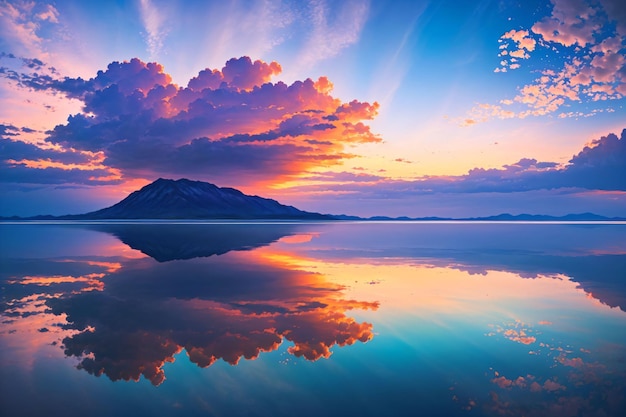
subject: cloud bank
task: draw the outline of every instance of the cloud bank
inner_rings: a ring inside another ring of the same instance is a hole
[[[319,182],[312,185],[301,185],[298,190],[312,194],[333,192],[338,196],[349,196],[357,194],[362,198],[383,199],[408,198],[412,195],[425,195],[440,194],[519,193],[543,190],[553,190],[564,193],[586,191],[626,192],[626,128],[619,137],[612,133],[591,142],[569,160],[568,164],[560,164],[553,162],[541,162],[532,158],[523,158],[516,162],[497,168],[473,168],[466,175],[454,176],[425,176],[410,180],[396,180],[381,176],[364,174],[325,172],[316,173],[305,179]]]
[[[315,80],[297,81],[290,85],[280,82],[273,83],[269,80],[283,70],[277,62],[253,61],[246,56],[230,59],[221,70],[207,68],[191,79],[185,87],[173,84],[171,78],[159,63],[146,63],[138,59],[122,62],[114,62],[91,79],[60,77],[46,70],[42,62],[35,62],[31,71],[16,71],[2,66],[0,74],[23,88],[42,90],[80,100],[83,104],[83,112],[68,116],[67,123],[59,125],[47,132],[44,140],[51,148],[97,156],[111,181],[136,178],[153,179],[164,176],[187,176],[219,183],[260,184],[293,176],[313,167],[333,165],[353,156],[346,149],[356,144],[381,141],[365,123],[376,116],[379,104],[357,101],[343,102],[331,95],[333,84],[325,76]],[[15,167],[16,156],[9,152],[3,154],[5,165]],[[64,164],[52,153],[47,159]],[[41,161],[41,156],[35,156],[30,161]],[[5,55],[8,60],[17,57]]]

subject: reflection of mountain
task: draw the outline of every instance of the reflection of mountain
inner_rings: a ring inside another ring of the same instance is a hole
[[[114,235],[127,245],[161,262],[219,255],[235,250],[248,250],[267,245],[283,237],[297,232],[300,226],[296,224],[158,224],[100,224],[88,226],[91,229],[101,231]]]
[[[619,307],[626,312],[626,284],[622,279],[626,266],[626,254],[603,254],[601,248],[606,244],[608,252],[620,242],[623,232],[619,226],[541,225],[478,225],[474,224],[444,225],[421,225],[419,232],[402,224],[376,225],[362,224],[359,229],[372,229],[380,239],[350,237],[351,225],[334,225],[334,229],[345,230],[341,235],[349,240],[343,247],[332,249],[331,253],[324,252],[324,256],[337,257],[359,255],[364,249],[368,256],[403,256],[409,258],[427,258],[439,265],[451,266],[474,273],[481,273],[487,270],[503,270],[530,277],[542,274],[562,274],[570,277],[595,298],[612,307]],[[133,248],[139,250],[160,262],[226,253],[231,250],[245,250],[270,244],[282,237],[302,232],[306,226],[295,224],[180,224],[176,225],[106,224],[89,227],[112,234]],[[382,253],[375,250],[378,244],[386,246]]]
[[[236,189],[228,188],[221,188],[209,183],[184,179],[177,180],[159,179],[133,193],[123,200],[113,206],[79,216],[63,216],[67,218],[88,219],[329,219],[329,216],[299,210],[294,207],[283,205],[274,200],[255,196],[246,195]]]

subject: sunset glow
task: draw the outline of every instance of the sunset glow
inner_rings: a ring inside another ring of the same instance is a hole
[[[536,0],[524,7],[418,1],[386,3],[373,0],[337,2],[235,2],[229,8],[215,1],[187,5],[153,0],[126,1],[109,4],[9,0],[0,5],[0,138],[2,142],[2,215],[68,214],[98,209],[117,202],[136,189],[160,177],[201,180],[276,199],[305,210],[359,215],[456,216],[494,215],[502,212],[565,215],[566,211],[618,216],[626,212],[625,183],[626,19],[619,1]],[[613,192],[611,199],[597,192]]]

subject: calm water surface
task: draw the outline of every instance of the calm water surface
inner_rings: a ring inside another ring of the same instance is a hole
[[[626,225],[414,224],[315,223],[311,224],[112,224],[0,225],[0,416],[143,416],[350,416],[626,416]]]

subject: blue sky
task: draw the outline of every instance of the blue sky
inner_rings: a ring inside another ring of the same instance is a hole
[[[553,214],[590,211],[608,215],[626,215],[626,109],[626,7],[617,0],[590,2],[585,0],[449,2],[445,1],[165,2],[142,0],[99,3],[70,1],[44,2],[8,1],[0,3],[0,115],[2,147],[0,215],[60,214],[93,210],[115,203],[130,192],[160,177],[199,179],[269,197],[308,210],[362,215],[459,216],[527,212]],[[221,85],[208,80],[219,72]],[[195,91],[188,83],[197,76]]]

